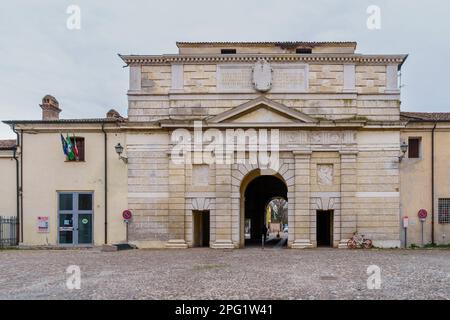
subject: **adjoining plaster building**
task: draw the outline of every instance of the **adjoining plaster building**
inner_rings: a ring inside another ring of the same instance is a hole
[[[430,242],[433,227],[435,243],[447,243],[450,229],[445,219],[444,200],[450,198],[449,181],[449,115],[401,113],[398,75],[407,55],[367,55],[355,53],[356,42],[341,42],[180,43],[178,54],[152,56],[144,55],[120,55],[130,70],[128,119],[112,111],[103,119],[59,120],[60,106],[52,96],[43,97],[43,120],[5,121],[18,133],[19,191],[22,243],[26,245],[98,245],[125,241],[126,231],[121,214],[127,208],[133,213],[128,232],[128,240],[142,248],[155,247],[182,248],[205,245],[214,248],[241,248],[253,240],[261,239],[266,205],[274,198],[284,198],[288,203],[287,247],[308,248],[322,245],[345,247],[348,239],[357,231],[367,236],[379,247],[400,247],[403,237],[402,216],[410,215],[409,243],[421,243],[420,223],[414,218],[420,208],[434,214],[434,224],[428,216],[425,226],[425,243]],[[208,151],[215,161],[205,161],[204,146],[214,140],[226,144],[229,133],[237,147],[242,134],[245,142],[241,149],[213,148]],[[79,161],[68,161],[61,148],[61,133],[83,151]],[[276,153],[276,166],[269,165],[262,157],[251,158],[254,145],[260,147],[266,135],[271,156]],[[194,151],[188,161],[174,161],[187,150]],[[2,193],[0,201],[15,201],[16,194]],[[400,147],[404,141],[413,146],[404,156]],[[1,184],[15,186],[16,176],[12,175]],[[431,160],[431,136],[435,139],[434,166]],[[119,144],[125,148],[120,160],[114,147]],[[37,224],[43,219],[48,221],[48,229],[38,229]],[[204,145],[198,154],[198,140]],[[244,156],[245,164],[238,160],[239,154]],[[435,188],[431,188],[433,167]],[[217,161],[220,152],[224,161]]]

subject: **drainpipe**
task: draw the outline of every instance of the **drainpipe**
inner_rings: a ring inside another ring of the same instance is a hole
[[[20,242],[20,228],[21,224],[20,219],[20,195],[19,174],[19,160],[17,156],[17,147],[20,145],[19,134],[15,128],[15,124],[13,124],[12,130],[16,135],[16,146],[14,147],[13,154],[14,159],[16,163],[16,216],[17,220],[16,231],[16,238],[17,246]]]
[[[102,123],[102,131],[104,134],[104,165],[105,163],[104,170],[104,179],[105,183],[104,192],[105,212],[104,221],[105,219],[104,228],[104,244],[108,244],[108,229],[107,231],[108,223],[108,179],[107,168],[108,170],[107,161],[107,134],[104,128],[105,124],[106,123]]]
[[[432,130],[432,136],[431,157],[431,181],[432,185],[431,192],[432,205],[431,224],[431,243],[435,245],[435,163],[434,159],[435,155],[435,130],[437,125],[436,121]]]

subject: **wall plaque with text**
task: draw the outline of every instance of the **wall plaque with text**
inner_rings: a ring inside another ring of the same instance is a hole
[[[272,84],[266,89],[269,93],[303,93],[308,91],[308,64],[279,64],[273,63],[270,64]],[[231,65],[225,64],[217,66],[217,92],[223,92],[248,93],[257,91],[254,85],[253,73],[254,65],[250,64],[235,64]],[[269,69],[268,65],[265,69]]]

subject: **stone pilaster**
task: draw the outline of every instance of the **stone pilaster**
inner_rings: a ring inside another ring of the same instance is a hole
[[[340,151],[341,161],[341,214],[340,239],[339,248],[347,248],[347,242],[357,230],[357,203],[356,199],[357,183],[357,151]]]
[[[311,151],[294,151],[295,167],[295,183],[294,189],[295,201],[294,226],[293,224],[294,239],[291,248],[298,249],[311,248],[312,246],[310,235],[310,181]]]
[[[216,217],[215,215],[216,223],[216,241],[210,246],[215,249],[233,249],[234,245],[232,239],[232,184],[231,182],[232,164],[216,164]]]
[[[169,240],[166,244],[167,248],[188,248],[185,238],[185,183],[186,175],[185,164],[175,164],[169,158],[169,201],[168,205],[169,213],[168,220],[169,236]]]

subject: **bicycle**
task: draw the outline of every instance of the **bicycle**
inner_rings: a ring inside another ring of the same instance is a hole
[[[373,244],[371,239],[365,238],[365,236],[364,235],[360,235],[356,232],[355,232],[352,237],[352,238],[348,240],[347,245],[348,249],[369,249],[373,248]]]

